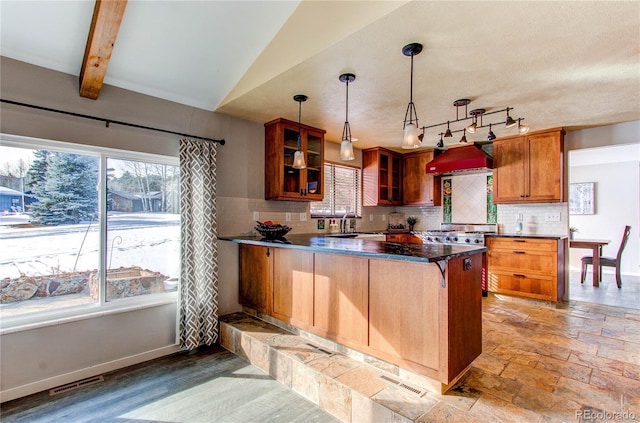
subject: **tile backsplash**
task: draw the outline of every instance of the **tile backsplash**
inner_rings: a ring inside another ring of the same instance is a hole
[[[310,217],[308,203],[288,201],[268,201],[260,199],[253,199],[229,197],[218,197],[218,233],[222,235],[245,235],[256,234],[255,228],[254,212],[258,212],[260,221],[275,220],[292,227],[292,233],[329,233],[329,223],[325,218],[325,229],[318,229],[317,220]],[[568,235],[568,203],[536,203],[534,204],[497,204],[497,224],[499,233],[514,233],[517,214],[523,214],[523,234]],[[451,218],[454,223],[487,223],[487,176],[491,173],[455,175],[444,179],[451,179]],[[356,220],[356,231],[384,231],[387,227],[387,217],[389,213],[396,212],[404,213],[406,217],[413,215],[419,218],[414,230],[439,229],[444,217],[445,210],[443,206],[431,207],[363,207],[362,218]],[[547,222],[545,216],[551,213],[560,215],[560,222]],[[287,221],[287,215],[291,220]]]

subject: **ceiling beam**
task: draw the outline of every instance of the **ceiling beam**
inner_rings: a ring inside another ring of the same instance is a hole
[[[128,0],[96,0],[92,21],[85,50],[80,76],[80,96],[96,100],[99,95],[117,36]]]

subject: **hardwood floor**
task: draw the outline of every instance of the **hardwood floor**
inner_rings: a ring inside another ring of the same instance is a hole
[[[61,422],[67,423],[96,422],[102,423],[151,422],[193,423],[202,422],[338,422],[335,418],[268,376],[261,370],[220,347],[215,347],[198,350],[192,353],[181,353],[104,374],[104,382],[50,397],[48,391],[5,403],[0,406],[0,419],[3,423],[16,422],[42,423]]]

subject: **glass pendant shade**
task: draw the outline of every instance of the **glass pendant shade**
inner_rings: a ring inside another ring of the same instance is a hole
[[[340,156],[341,160],[347,161],[354,160],[355,158],[352,142],[346,139],[343,139],[341,143]]]
[[[404,130],[404,137],[402,147],[404,149],[408,149],[417,148],[420,146],[420,142],[419,138],[418,129],[416,125],[412,123],[406,123]]]
[[[298,150],[294,153],[293,168],[298,169],[302,169],[306,168],[306,165],[303,152]]]

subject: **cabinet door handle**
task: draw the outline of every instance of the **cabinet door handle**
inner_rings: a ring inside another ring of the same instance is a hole
[[[303,190],[301,187],[300,192],[300,196],[304,196]]]
[[[513,251],[514,254],[525,254],[525,251]]]
[[[515,273],[512,275],[515,277],[522,278],[527,277],[523,274],[519,274]]]
[[[270,248],[268,247],[266,251],[266,256],[269,257],[270,255]]]

